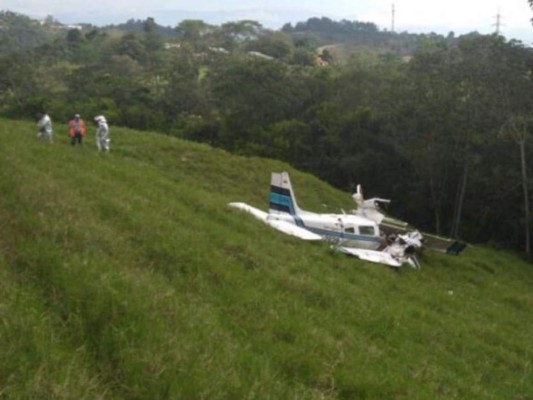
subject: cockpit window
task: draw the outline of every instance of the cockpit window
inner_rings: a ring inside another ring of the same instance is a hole
[[[373,226],[360,226],[359,229],[359,233],[363,235],[375,235],[375,231]]]

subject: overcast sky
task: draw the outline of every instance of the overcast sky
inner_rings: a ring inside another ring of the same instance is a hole
[[[489,34],[496,30],[497,15],[500,15],[500,32],[508,38],[521,39],[526,45],[533,46],[533,26],[530,21],[533,13],[526,0],[350,0],[273,0],[257,2],[246,0],[93,0],[0,0],[0,9],[14,11],[35,18],[42,18],[49,14],[63,23],[87,22],[97,25],[118,24],[126,21],[131,18],[142,19],[153,17],[158,24],[175,27],[182,19],[200,19],[212,24],[220,24],[224,22],[246,19],[256,20],[266,27],[277,29],[287,22],[293,23],[311,18],[324,16],[337,20],[345,19],[376,23],[381,29],[391,29],[393,2],[395,10],[395,32],[425,33],[434,32],[445,35],[452,31],[457,35],[476,31],[483,34]]]

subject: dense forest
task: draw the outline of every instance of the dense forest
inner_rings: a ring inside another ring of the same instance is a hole
[[[475,242],[489,243],[529,251],[529,228],[531,221],[529,201],[533,163],[528,162],[533,151],[533,50],[522,42],[495,35],[470,34],[465,36],[385,32],[370,23],[314,18],[273,32],[255,21],[237,21],[215,26],[199,20],[183,20],[173,28],[160,27],[152,18],[103,28],[84,24],[70,29],[49,17],[43,24],[21,15],[5,11],[0,13],[0,116],[29,120],[45,109],[56,122],[66,122],[76,112],[88,119],[103,112],[112,125],[155,131],[220,147],[235,153],[281,159],[348,192],[361,182],[367,194],[393,199],[390,212],[422,229]]]

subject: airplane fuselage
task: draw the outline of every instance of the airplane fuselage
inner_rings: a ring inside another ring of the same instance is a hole
[[[301,210],[297,215],[291,215],[287,213],[270,210],[267,218],[270,220],[279,220],[287,222],[308,230],[320,236],[326,241],[330,241],[343,246],[354,246],[360,248],[375,250],[380,246],[382,240],[379,235],[379,228],[377,223],[366,218],[347,214],[319,214]]]

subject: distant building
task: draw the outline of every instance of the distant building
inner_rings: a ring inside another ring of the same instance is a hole
[[[251,51],[247,53],[252,56],[269,60],[274,60],[274,57],[269,56],[265,54],[255,51]]]
[[[75,24],[77,25],[68,24],[70,25],[61,25],[61,28],[59,29],[63,29],[72,30],[70,29],[82,30],[82,27],[83,26]]]
[[[76,24],[69,24],[65,25],[55,20],[49,16],[50,17],[48,17],[38,22],[42,25],[46,25],[50,28],[56,30],[73,30],[73,29],[82,31],[81,30],[83,29],[82,25]]]
[[[169,49],[177,48],[177,49],[181,48],[181,44],[177,43],[170,43],[166,42],[168,43],[164,43],[164,48],[168,50]]]
[[[220,47],[208,47],[209,51],[217,53],[225,54],[229,54],[229,51],[224,48]]]

